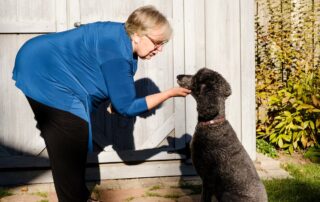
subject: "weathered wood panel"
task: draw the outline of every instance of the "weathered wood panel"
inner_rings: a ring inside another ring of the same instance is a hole
[[[20,46],[26,41],[35,36],[26,33],[31,32],[48,32],[74,28],[74,22],[87,23],[94,21],[124,20],[134,9],[147,3],[153,4],[164,13],[173,24],[174,29],[180,34],[174,34],[172,40],[167,44],[162,53],[152,61],[139,61],[140,67],[135,78],[138,88],[138,94],[154,93],[168,89],[175,85],[175,72],[184,73],[184,54],[178,54],[176,58],[172,52],[183,53],[183,1],[169,1],[132,2],[120,1],[116,2],[110,1],[80,1],[72,0],[68,1],[46,1],[40,2],[36,1],[25,7],[24,14],[28,10],[33,11],[34,7],[41,8],[48,5],[47,12],[42,11],[23,20],[19,18],[13,20],[8,17],[1,18],[0,21],[9,24],[13,22],[11,27],[5,26],[1,33],[13,32],[13,34],[1,35],[2,54],[11,58],[0,61],[6,63],[1,70],[3,75],[1,95],[9,96],[6,92],[12,93],[10,100],[1,99],[1,110],[4,114],[1,118],[1,144],[15,151],[21,151],[33,156],[40,154],[47,159],[46,151],[42,152],[44,148],[43,140],[39,136],[39,132],[35,127],[35,122],[30,108],[23,94],[14,85],[12,79],[12,71],[15,56]],[[184,106],[178,103],[184,103],[184,98],[178,98],[176,102],[172,99],[163,104],[159,109],[134,119],[130,119],[117,116],[108,116],[105,111],[106,106],[102,106],[100,112],[93,119],[99,119],[102,125],[96,124],[95,131],[101,138],[95,138],[97,143],[105,147],[109,157],[121,161],[125,159],[117,153],[123,150],[131,150],[161,147],[169,144],[166,136],[171,136],[175,143],[169,145],[182,147],[186,144],[183,136],[185,132],[184,111]],[[49,30],[37,27],[23,31],[19,23],[30,22],[41,26],[41,23],[54,22],[55,28]],[[17,11],[17,7],[21,7],[20,3],[15,2],[8,8]],[[19,16],[21,12],[8,11],[11,16]],[[181,9],[174,13],[172,7],[174,6]],[[8,155],[7,149],[2,148],[3,154]],[[4,5],[7,1],[0,1]],[[27,32],[21,35],[14,34]],[[27,162],[32,165],[32,160]],[[11,45],[16,43],[16,47]],[[22,101],[17,102],[18,98]],[[108,161],[104,158],[103,162]]]
[[[98,20],[109,21],[107,20],[113,21],[117,21],[121,22],[125,21],[130,13],[135,9],[141,6],[146,5],[154,5],[159,10],[163,13],[169,18],[171,18],[173,12],[172,1],[168,0],[162,0],[136,1],[120,0],[116,1],[108,0],[94,0],[90,1],[80,0],[81,20],[82,23],[86,23]]]
[[[193,74],[201,68],[206,66],[206,36],[205,38],[206,32],[205,23],[206,19],[205,12],[205,0],[198,1],[194,0],[190,1],[185,1],[184,5],[185,15],[185,42],[185,74]],[[192,96],[188,96],[186,99],[186,130],[188,134],[192,135],[194,132],[197,119],[196,102]]]
[[[254,74],[254,56],[252,52],[253,38],[253,0],[235,1],[182,0],[132,1],[125,0],[115,1],[94,0],[90,1],[78,0],[68,0],[24,1],[0,0],[0,56],[0,144],[9,147],[16,151],[22,151],[39,157],[29,157],[19,160],[24,156],[13,156],[17,162],[16,167],[31,167],[35,161],[35,167],[47,167],[48,163],[46,152],[39,154],[44,149],[44,144],[37,131],[31,110],[22,93],[15,87],[11,78],[15,55],[22,43],[35,35],[27,33],[37,33],[57,31],[74,28],[74,22],[85,23],[104,20],[124,21],[127,17],[136,7],[147,4],[153,4],[168,17],[174,27],[174,34],[172,40],[167,44],[162,53],[151,61],[139,62],[139,68],[136,77],[139,91],[143,93],[166,89],[176,86],[176,75],[183,73],[194,73],[202,67],[207,66],[222,73],[227,79],[231,83],[233,94],[228,100],[227,113],[228,118],[237,132],[240,139],[253,159],[255,155]],[[89,156],[89,162],[96,163],[110,163],[107,172],[104,167],[100,173],[102,178],[145,177],[149,176],[185,174],[179,166],[172,167],[140,165],[136,172],[126,174],[127,167],[113,167],[112,163],[124,161],[131,162],[148,160],[152,161],[184,158],[185,155],[166,153],[170,150],[184,146],[186,136],[189,140],[197,121],[196,105],[194,100],[190,95],[187,99],[181,98],[171,99],[153,113],[147,114],[136,119],[129,119],[118,117],[108,117],[104,110],[106,106],[101,106],[101,113],[94,117],[107,121],[96,125],[95,130],[101,137],[94,140],[105,147],[105,152],[101,152],[98,156]],[[18,176],[24,182],[45,182],[51,179],[48,172],[43,179],[40,172],[24,180],[23,176]],[[0,147],[0,153],[4,164],[11,168],[15,164],[5,163],[10,161],[10,156],[18,152],[11,153]],[[167,134],[175,141],[174,147],[165,148],[170,143],[166,139]],[[8,183],[13,173],[0,172],[0,178],[7,176]],[[145,148],[161,147],[157,149],[145,150]],[[112,126],[118,127],[116,135]],[[28,8],[31,16],[26,16]],[[127,151],[139,149],[143,151]],[[26,33],[18,35],[13,33]],[[146,168],[151,171],[146,173]]]
[[[39,135],[39,131],[35,127],[36,124],[33,113],[23,93],[16,88],[13,80],[12,79],[12,73],[15,57],[18,50],[23,43],[30,38],[34,37],[36,35],[25,35],[5,34],[1,34],[0,37],[0,105],[0,146],[4,145],[7,147],[13,148],[18,151],[25,152],[34,155],[39,154],[44,148],[44,143],[42,139]]]
[[[226,112],[227,119],[228,119],[237,133],[240,140],[241,138],[241,80],[240,40],[240,1],[228,0],[219,0],[215,1],[206,1],[206,65],[222,74],[231,85],[232,91],[232,95],[227,99]]]
[[[254,59],[254,31],[253,16],[254,2],[250,0],[239,1],[229,0],[218,0],[216,1],[205,1],[206,25],[206,65],[221,73],[231,85],[232,91],[232,95],[227,99],[226,112],[228,121],[229,120],[243,144],[252,158],[255,158],[255,104]]]
[[[244,146],[250,155],[251,159],[256,159],[256,136],[255,117],[256,117],[255,108],[255,53],[254,49],[255,45],[254,37],[255,33],[254,26],[254,0],[241,0],[240,3],[240,11],[241,15],[240,28],[240,38],[241,72],[241,112],[241,141]]]
[[[173,2],[169,0],[163,1],[130,1],[129,4],[127,0],[115,1],[100,1],[102,0],[84,1],[74,2],[79,8],[80,16],[76,16],[81,24],[84,24],[96,21],[115,21],[124,22],[130,13],[138,7],[148,4],[154,5],[158,9],[167,17],[170,22],[174,23],[174,28],[175,32],[172,40],[167,44],[159,55],[150,61],[145,61],[139,60],[139,67],[135,77],[137,85],[137,91],[141,96],[166,90],[176,85],[176,80],[174,72],[183,72],[184,67],[180,64],[184,61],[184,55],[173,55],[174,52],[183,52],[183,47],[179,38],[183,38],[183,24],[178,22],[183,22],[183,1],[177,1]],[[106,122],[97,125],[101,125],[105,124],[105,129],[101,131],[97,138],[102,139],[109,139],[117,143],[117,148],[102,144],[99,145],[107,151],[128,149],[145,149],[154,148],[160,145],[173,130],[173,134],[176,139],[176,145],[180,143],[182,147],[185,141],[180,138],[185,134],[184,109],[176,105],[172,98],[164,103],[161,107],[151,112],[133,119],[118,117],[108,117]],[[173,11],[174,4],[178,8],[177,11]],[[175,125],[179,125],[179,129],[175,130]]]
[[[116,163],[123,162],[127,164],[140,164],[146,161],[146,158],[148,161],[165,160],[177,160],[182,158],[185,156],[182,154],[178,154],[173,152],[173,148],[169,154],[166,148],[159,148],[155,149],[146,150],[138,151],[120,151],[118,157],[111,152],[102,152],[98,154],[92,154],[88,156],[87,161],[89,164],[108,163]],[[5,156],[7,157],[2,156],[0,162],[0,168],[8,170],[9,169],[23,168],[27,169],[40,168],[48,168],[49,163],[49,159],[47,157],[33,156],[21,156],[15,155],[17,156]]]
[[[66,0],[61,0],[57,1],[53,0],[34,0],[30,1],[20,0],[0,0],[0,33],[42,33],[53,32],[66,29]]]
[[[172,42],[173,44],[173,50],[172,54],[174,55],[173,65],[174,69],[173,76],[173,86],[177,86],[175,75],[182,74],[185,72],[185,57],[184,53],[185,49],[184,42],[185,34],[185,30],[183,29],[184,25],[184,7],[181,5],[185,5],[183,0],[176,0],[172,2],[174,11],[172,14],[172,22],[171,24],[174,30]],[[182,135],[187,132],[186,129],[187,125],[186,118],[186,105],[185,98],[174,98],[175,131],[175,136],[177,139],[175,142],[175,147],[178,148],[185,147],[186,140]]]
[[[141,164],[131,165],[127,165],[122,163],[112,164],[102,164],[97,167],[88,167],[86,170],[86,180],[92,180],[97,181],[101,179],[112,179],[131,178],[148,177],[171,176],[180,176],[197,175],[192,165],[185,164],[178,160],[173,161],[164,161],[146,162]],[[52,183],[52,175],[51,170],[45,169],[38,169],[36,170],[20,170],[8,171],[0,172],[0,185],[10,185],[23,184],[28,182],[28,184],[37,183]]]

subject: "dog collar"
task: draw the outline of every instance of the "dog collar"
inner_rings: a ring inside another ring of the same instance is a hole
[[[211,120],[202,122],[198,122],[198,126],[201,126],[214,125],[224,122],[226,120],[224,116],[220,116],[220,117],[215,118]]]

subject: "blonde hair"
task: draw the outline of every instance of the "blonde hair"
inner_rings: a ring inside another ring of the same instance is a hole
[[[149,5],[147,6],[143,6],[133,11],[128,18],[125,24],[125,28],[127,32],[130,36],[136,33],[139,35],[144,35],[148,34],[150,30],[162,27],[165,28],[162,34],[160,34],[164,37],[165,41],[170,39],[172,33],[172,29],[168,21],[164,15],[157,10],[154,6]]]

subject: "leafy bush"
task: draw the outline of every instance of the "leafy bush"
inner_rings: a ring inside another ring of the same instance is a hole
[[[316,163],[320,163],[320,146],[316,146],[314,147],[313,147],[307,150],[307,151],[304,155],[305,157],[310,159],[312,162]]]
[[[269,96],[267,105],[268,109],[269,119],[265,121],[263,127],[258,127],[257,131],[258,137],[268,137],[271,143],[273,143],[279,147],[286,150],[288,149],[291,154],[295,149],[306,148],[318,144],[317,138],[319,133],[320,119],[320,109],[318,109],[319,103],[317,91],[319,85],[315,84],[319,81],[318,74],[301,72],[296,76],[289,79],[287,83],[287,86],[280,90]]]
[[[309,0],[303,0],[292,2],[288,0],[277,1],[265,0],[256,0],[260,9],[258,13],[267,13],[268,17],[256,15],[256,92],[257,114],[257,137],[262,138],[282,149],[289,151],[291,153],[295,150],[304,149],[318,144],[320,120],[320,97],[319,93],[320,87],[320,72],[319,65],[320,51],[319,20],[318,22],[320,8],[319,3]]]
[[[257,150],[258,152],[266,155],[273,158],[278,157],[277,151],[276,150],[274,146],[270,144],[266,141],[262,139],[257,139]]]

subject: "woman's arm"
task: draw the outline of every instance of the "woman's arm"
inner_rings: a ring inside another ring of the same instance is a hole
[[[180,87],[175,87],[166,91],[150,95],[146,96],[146,101],[148,108],[148,110],[152,109],[162,103],[168,99],[172,97],[184,97],[191,93],[191,91],[187,89]]]
[[[188,95],[191,91],[187,89],[179,87],[175,87],[163,92],[158,93],[147,96],[146,97],[136,98],[135,86],[133,76],[131,70],[131,66],[126,60],[120,59],[113,59],[115,60],[110,60],[104,63],[100,66],[112,105],[112,106],[107,109],[109,111],[116,111],[124,116],[135,116],[140,114],[157,106],[166,100],[172,97],[183,96]],[[111,110],[113,106],[115,110]]]

